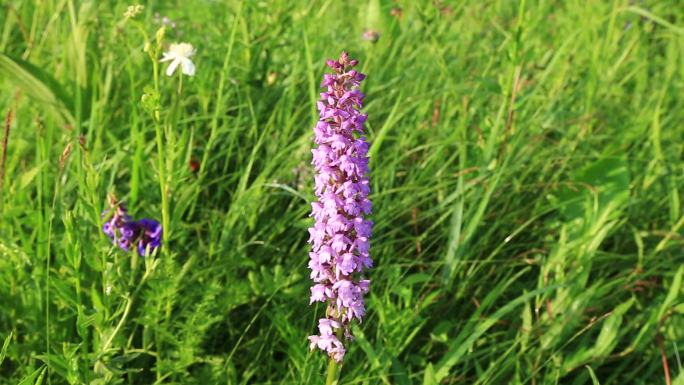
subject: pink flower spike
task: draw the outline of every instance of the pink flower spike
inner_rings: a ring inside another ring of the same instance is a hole
[[[343,342],[350,342],[353,338],[349,324],[355,319],[360,323],[366,312],[363,296],[368,292],[370,281],[360,275],[373,265],[370,255],[370,239],[373,222],[365,218],[371,213],[368,159],[369,146],[363,134],[367,115],[360,112],[365,95],[359,89],[360,83],[366,76],[351,68],[359,64],[343,52],[338,60],[329,60],[325,63],[334,73],[324,75],[321,87],[326,88],[317,104],[319,120],[314,128],[314,143],[318,146],[312,150],[312,164],[315,170],[314,176],[316,201],[312,203],[312,216],[316,222],[309,230],[311,248],[309,266],[314,284],[311,290],[310,302],[327,302],[326,317],[319,320],[319,335],[309,336],[310,348],[324,350],[331,359],[341,363],[347,351]]]

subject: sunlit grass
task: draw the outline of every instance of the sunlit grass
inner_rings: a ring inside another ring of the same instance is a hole
[[[135,20],[124,20],[128,2],[7,1],[0,12],[0,112],[11,117],[0,132],[7,141],[0,211],[0,341],[8,340],[0,355],[0,383],[103,384],[324,384],[326,355],[308,351],[307,336],[313,334],[325,307],[309,306],[308,235],[310,201],[314,199],[310,149],[318,88],[325,61],[348,49],[368,76],[364,83],[375,225],[371,251],[375,264],[366,315],[342,367],[341,384],[652,384],[682,384],[684,217],[682,210],[684,97],[684,10],[679,1],[358,1],[149,2]],[[156,258],[142,258],[115,248],[100,230],[108,193],[115,193],[135,215],[164,221],[166,240]],[[196,76],[184,77],[180,94],[178,74],[167,78],[165,62],[154,68],[137,22],[151,43],[168,16],[163,44],[190,42],[195,48]],[[362,39],[366,30],[380,32],[377,42]],[[158,110],[149,106],[158,91]]]

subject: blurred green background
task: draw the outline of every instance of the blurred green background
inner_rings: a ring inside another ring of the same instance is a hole
[[[123,19],[128,3],[117,1],[5,0],[0,7],[0,108],[5,159],[0,166],[0,344],[0,384],[323,384],[327,357],[306,346],[324,306],[309,306],[308,250],[309,202],[314,198],[310,148],[320,82],[326,60],[347,49],[368,76],[365,82],[375,226],[371,252],[375,261],[366,319],[357,328],[342,370],[341,384],[683,384],[684,310],[684,216],[681,205],[684,182],[684,4],[680,1],[577,0],[393,1],[150,1],[135,19]],[[166,218],[165,243],[157,257],[144,259],[112,247],[100,229],[108,193],[117,193],[135,217]],[[155,94],[155,67],[143,48],[162,25],[168,26],[161,45],[187,41],[196,47],[197,76],[184,79],[180,97],[177,79],[159,75]],[[159,124],[150,112],[158,96]]]

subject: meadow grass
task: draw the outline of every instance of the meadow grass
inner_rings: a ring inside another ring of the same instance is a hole
[[[0,214],[0,384],[324,384],[327,357],[306,345],[325,306],[309,306],[308,234],[310,202],[314,199],[310,148],[320,81],[326,60],[348,49],[368,78],[364,81],[375,226],[371,252],[375,262],[365,321],[357,327],[343,366],[340,384],[684,384],[681,354],[684,338],[684,214],[680,205],[684,183],[684,8],[681,1],[578,0],[402,1],[208,1],[146,2],[143,14],[124,22],[127,3],[118,1],[6,0],[0,13],[0,110],[5,118]],[[125,201],[132,215],[164,221],[165,243],[155,258],[144,258],[116,249],[100,230],[109,192]],[[178,77],[156,76],[137,22],[152,42],[160,23],[155,12],[178,23],[166,31],[164,42],[186,41],[195,45],[197,73],[178,89]],[[376,43],[361,38],[366,28],[380,32]]]

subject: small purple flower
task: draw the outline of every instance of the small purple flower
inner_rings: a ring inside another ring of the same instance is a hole
[[[312,150],[312,163],[316,172],[314,179],[317,201],[312,203],[312,216],[315,220],[314,226],[309,229],[311,248],[309,266],[314,285],[311,289],[310,302],[328,302],[326,317],[319,321],[319,335],[309,336],[311,349],[318,348],[327,352],[330,357],[339,362],[343,360],[346,351],[342,339],[352,340],[350,325],[354,318],[361,322],[365,313],[364,294],[368,292],[370,281],[361,277],[363,270],[372,266],[369,251],[372,222],[363,216],[371,213],[370,191],[368,175],[368,144],[362,134],[367,116],[359,111],[362,106],[364,95],[358,88],[365,75],[351,69],[359,63],[350,59],[347,53],[343,52],[338,60],[328,60],[327,64],[335,73],[323,75],[322,87],[326,88],[317,104],[320,119],[314,128],[314,141],[318,146]]]
[[[126,207],[122,202],[118,202],[113,195],[110,198],[110,205],[114,208],[114,212],[111,218],[103,224],[102,228],[104,233],[109,237],[113,244],[126,251],[130,251],[132,246],[136,245],[136,249],[139,255],[145,256],[153,252],[161,246],[162,236],[162,227],[157,221],[150,219],[142,219],[138,221],[133,220],[128,214]],[[110,210],[105,210],[103,217],[107,215]]]
[[[162,17],[157,11],[154,15],[154,22],[157,24],[161,24],[170,28],[175,29],[177,26],[176,22],[170,19],[169,17],[165,16]]]
[[[163,233],[161,224],[154,220],[145,218],[138,221],[137,223],[140,233],[137,250],[138,250],[139,255],[143,256],[147,255],[147,250],[151,252],[160,247]]]
[[[131,240],[135,232],[133,219],[128,215],[128,211],[123,203],[117,202],[115,196],[110,196],[110,203],[113,208],[113,212],[112,216],[108,221],[104,223],[102,228],[104,233],[115,243],[122,245],[119,241],[121,239]],[[102,213],[104,217],[112,210],[106,210]]]

